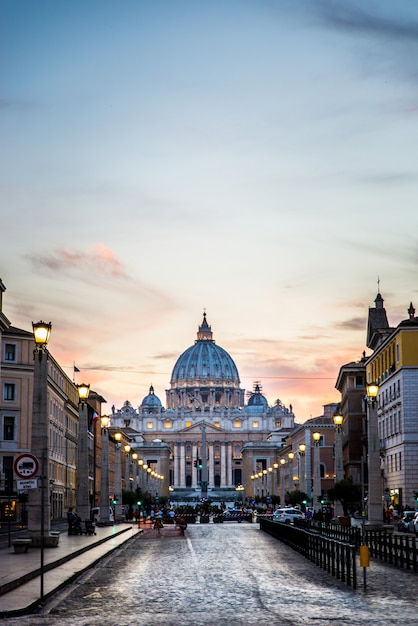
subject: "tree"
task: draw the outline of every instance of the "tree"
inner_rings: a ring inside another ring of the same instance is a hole
[[[341,502],[345,516],[349,515],[349,505],[358,505],[361,501],[361,486],[354,483],[352,477],[350,476],[347,478],[336,482],[333,488],[328,491],[328,498],[334,502],[337,500]]]
[[[297,505],[301,505],[304,509],[305,508],[309,500],[307,494],[299,490],[294,490],[289,493],[289,503],[293,506]]]

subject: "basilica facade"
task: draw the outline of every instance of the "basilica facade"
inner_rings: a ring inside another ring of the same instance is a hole
[[[262,472],[278,461],[279,451],[285,444],[286,437],[294,428],[294,416],[291,405],[288,409],[278,399],[272,407],[263,394],[260,382],[255,382],[250,393],[241,388],[238,370],[231,356],[216,343],[205,313],[194,343],[181,354],[174,365],[164,406],[151,387],[139,406],[134,407],[128,399],[120,409],[112,408],[111,429],[125,432],[142,463],[152,468],[156,474],[163,476],[163,493],[180,498],[192,496],[204,489],[211,498],[232,498],[238,486],[248,496],[252,494],[251,476],[257,472]],[[266,484],[266,495],[269,490]]]

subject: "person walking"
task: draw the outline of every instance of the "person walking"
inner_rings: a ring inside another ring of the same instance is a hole
[[[73,530],[77,517],[73,510],[73,507],[69,507],[67,514],[68,531],[68,535],[69,535],[73,534]]]

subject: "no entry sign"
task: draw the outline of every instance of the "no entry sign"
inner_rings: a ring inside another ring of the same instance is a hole
[[[17,457],[14,462],[14,470],[17,476],[22,479],[29,479],[33,477],[38,473],[39,467],[39,463],[37,458],[31,454],[25,453]]]

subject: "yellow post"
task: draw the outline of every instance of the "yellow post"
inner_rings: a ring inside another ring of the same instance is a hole
[[[369,547],[365,545],[361,545],[359,549],[360,561],[360,566],[363,567],[369,567],[370,565]]]

